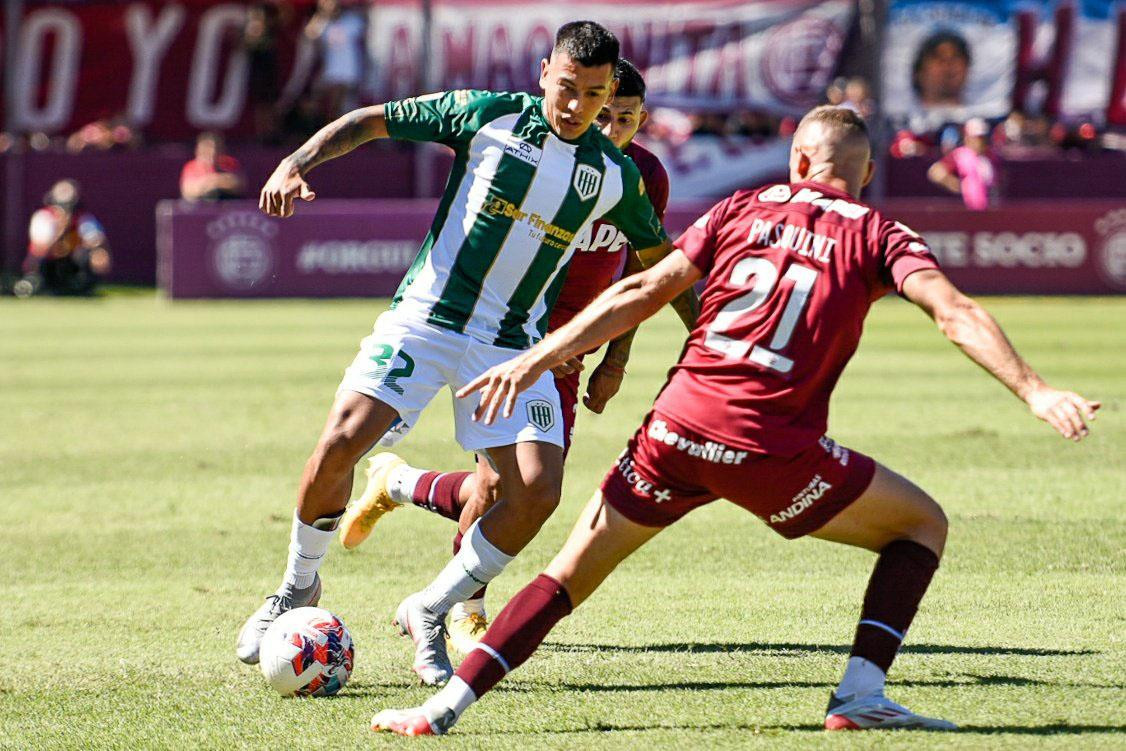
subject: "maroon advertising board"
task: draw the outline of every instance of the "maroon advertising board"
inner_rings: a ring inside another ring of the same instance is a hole
[[[167,200],[158,205],[158,275],[161,288],[173,299],[215,297],[324,297],[347,296],[383,297],[393,294],[430,225],[436,204],[429,200],[321,200],[299,206],[296,215],[284,220],[263,216],[252,202],[197,206]],[[1126,294],[1126,202],[1090,202],[1027,204],[983,212],[901,201],[884,207],[887,213],[924,235],[955,284],[974,294]],[[708,208],[706,202],[673,204],[665,224],[674,237]]]

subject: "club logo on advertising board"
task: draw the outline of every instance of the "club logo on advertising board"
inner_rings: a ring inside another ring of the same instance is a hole
[[[820,99],[838,64],[839,54],[844,42],[844,31],[829,20],[807,16],[777,27],[767,39],[760,64],[763,81],[772,94],[782,102],[793,105],[809,106]]]
[[[232,212],[218,217],[207,225],[206,232],[211,241],[209,252],[212,270],[217,279],[229,289],[243,291],[259,288],[271,277],[275,267],[275,255],[272,240],[277,234],[277,226],[270,220],[254,212]]]
[[[1098,267],[1100,273],[1107,282],[1117,288],[1126,289],[1126,209],[1117,209],[1107,213],[1095,221],[1095,229],[1102,239]]]

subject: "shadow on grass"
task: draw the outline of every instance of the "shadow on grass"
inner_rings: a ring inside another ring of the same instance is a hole
[[[563,644],[545,641],[540,650],[560,652],[596,652],[643,653],[658,652],[701,653],[763,653],[784,652],[807,653],[825,652],[841,654],[849,654],[851,647],[845,644],[817,644],[778,642],[762,642],[734,643],[720,642],[688,643],[684,642],[642,645]],[[1070,650],[1018,647],[909,644],[901,648],[900,653],[929,654],[966,654],[1012,656],[1078,656],[1098,654],[1095,650]]]
[[[771,735],[787,732],[826,732],[821,724],[759,725],[744,723],[689,723],[641,725],[617,725],[606,723],[598,723],[584,728],[546,729],[534,731],[512,731],[504,730],[480,732],[469,732],[462,734],[468,736],[491,736],[581,734],[621,732],[686,731],[702,732],[713,731],[745,731],[760,735]],[[1126,725],[1067,725],[1058,723],[1049,725],[998,725],[962,726],[957,731],[909,730],[881,731],[884,733],[942,733],[951,732],[955,735],[975,734],[996,735],[1010,734],[1021,735],[1064,735],[1123,734],[1126,730]]]
[[[544,690],[558,690],[603,693],[621,692],[625,693],[678,690],[689,691],[718,691],[736,689],[821,688],[829,691],[838,684],[832,681],[784,680],[764,680],[760,681],[687,681],[676,683],[626,684],[602,683],[501,683],[496,690],[501,692],[528,693]],[[1072,688],[1123,689],[1122,685],[1048,681],[1016,676],[994,675],[983,676],[971,674],[949,679],[933,680],[897,680],[892,683],[896,687],[941,687],[946,688],[988,686],[1004,686],[1013,687],[1046,686]]]

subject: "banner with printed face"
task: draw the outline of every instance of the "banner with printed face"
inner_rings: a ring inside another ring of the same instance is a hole
[[[1090,118],[1126,124],[1126,4],[1119,0],[892,0],[883,57],[884,109],[891,118],[920,132],[935,129],[949,122],[962,122],[970,117],[1001,118],[1014,109],[1068,118]]]
[[[462,88],[538,91],[540,61],[549,54],[556,29],[570,20],[590,19],[605,25],[620,38],[622,54],[637,64],[646,77],[651,104],[711,110],[745,107],[797,115],[819,102],[837,67],[855,8],[850,0],[765,0],[757,3],[732,0],[689,0],[546,3],[528,3],[515,0],[434,0],[429,55],[423,56],[423,28],[418,22],[417,2],[378,2],[372,16],[371,47],[376,78],[375,99],[382,100],[406,97],[423,90]],[[425,57],[428,71],[418,69]]]

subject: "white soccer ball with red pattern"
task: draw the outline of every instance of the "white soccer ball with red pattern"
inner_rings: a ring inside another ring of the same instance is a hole
[[[314,607],[300,607],[282,614],[267,630],[260,645],[260,669],[271,686],[284,696],[328,696],[337,693],[347,682],[353,669],[354,649],[350,634],[341,620],[327,610]]]

